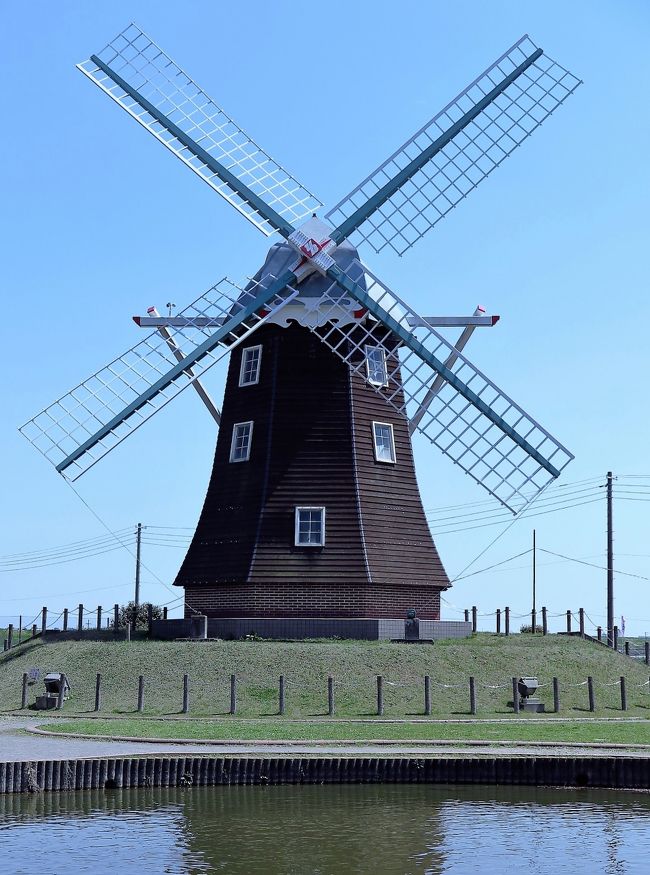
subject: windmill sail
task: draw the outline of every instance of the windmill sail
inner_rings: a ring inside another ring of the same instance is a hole
[[[216,284],[182,312],[188,319],[187,325],[175,333],[192,351],[179,363],[166,338],[155,332],[43,410],[20,428],[21,433],[67,478],[74,481],[135,430],[209,369],[297,295],[285,285],[293,276],[288,274],[276,281],[271,277],[243,289],[225,278]],[[205,315],[212,317],[206,327]]]
[[[99,52],[77,66],[88,77],[206,182],[266,235],[286,227],[290,233],[292,225],[310,215],[321,206],[321,202],[276,162],[231,119],[181,68],[135,25],[131,24]]]
[[[507,157],[581,84],[579,79],[543,54],[525,35],[341,201],[327,213],[327,219],[338,227],[332,236],[335,242],[347,237],[355,247],[365,240],[378,252],[388,246],[401,255],[449,212]]]
[[[423,405],[425,412],[421,412],[416,428],[455,463],[513,512],[519,512],[541,489],[558,476],[574,457],[571,453],[480,371],[446,339],[422,320],[419,315],[358,261],[348,274],[331,270],[328,276],[335,281],[323,292],[322,307],[330,306],[333,313],[339,305],[342,288],[376,317],[362,324],[344,325],[331,322],[328,327],[312,329],[327,345],[399,412],[407,418]],[[385,363],[386,381],[372,381],[368,366],[368,346],[380,349]],[[364,274],[363,286],[353,279],[361,268]],[[414,330],[408,326],[414,321],[419,323]],[[430,393],[437,380],[437,392]]]

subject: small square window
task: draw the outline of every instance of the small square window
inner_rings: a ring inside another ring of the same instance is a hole
[[[261,344],[260,345],[244,348],[242,352],[240,369],[239,384],[240,387],[254,385],[259,382],[262,348]]]
[[[236,423],[233,427],[230,455],[230,462],[235,462],[248,461],[250,456],[251,443],[253,427],[253,422]]]
[[[379,386],[386,386],[388,383],[388,375],[385,349],[380,346],[365,345],[365,351],[367,376],[368,380],[372,385]]]
[[[324,546],[325,542],[325,507],[295,507],[295,546]]]
[[[392,424],[373,422],[372,425],[375,457],[376,462],[392,463],[396,462],[394,439],[393,428]]]

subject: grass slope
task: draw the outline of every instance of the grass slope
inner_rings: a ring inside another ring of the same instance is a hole
[[[627,676],[629,716],[650,716],[648,670],[644,664],[575,637],[515,635],[508,637],[480,634],[472,638],[440,642],[433,646],[411,646],[381,642],[318,641],[295,643],[267,642],[63,642],[44,644],[37,640],[0,656],[0,711],[19,709],[22,672],[34,667],[42,671],[64,671],[70,679],[73,695],[65,707],[66,713],[86,714],[93,709],[95,674],[103,673],[103,713],[128,715],[136,710],[138,674],[145,675],[145,715],[179,714],[181,706],[183,673],[190,675],[190,716],[224,715],[229,709],[229,674],[238,674],[238,715],[244,717],[269,717],[277,713],[279,674],[286,676],[286,717],[316,717],[327,713],[327,674],[334,678],[337,717],[369,717],[376,713],[376,675],[384,675],[385,716],[401,718],[423,714],[423,675],[431,675],[433,716],[467,715],[469,709],[468,678],[475,675],[478,687],[478,717],[503,716],[511,713],[506,704],[511,697],[510,680],[513,675],[536,675],[544,685],[539,694],[552,710],[551,676],[560,678],[562,714],[587,715],[587,686],[572,686],[592,675],[596,682],[596,716],[620,716],[619,675]],[[30,689],[30,702],[42,687],[41,681]]]

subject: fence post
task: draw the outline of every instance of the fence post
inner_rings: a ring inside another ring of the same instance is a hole
[[[284,675],[280,675],[279,680],[279,714],[284,716],[285,710],[285,679]]]
[[[567,633],[571,633],[572,629],[572,614],[571,610],[567,610],[566,613],[566,629]]]
[[[477,632],[477,608],[476,606],[472,606],[472,632],[475,633]]]
[[[510,631],[510,609],[507,605],[505,608],[505,635],[509,637]]]
[[[383,676],[378,675],[376,679],[377,685],[377,715],[381,717],[384,713],[383,686]]]
[[[593,678],[589,675],[587,679],[588,686],[589,708],[590,712],[595,712],[595,700]]]
[[[620,685],[621,707],[621,711],[627,711],[627,701],[626,680],[624,676],[620,676]]]
[[[602,640],[602,628],[603,627],[599,626],[597,628],[597,638],[600,643]]]
[[[476,715],[477,704],[476,697],[476,690],[475,677],[470,675],[469,682],[470,704],[470,712],[472,715]]]
[[[96,626],[97,630],[101,630],[102,608],[103,607],[99,606],[97,608],[97,624]]]
[[[630,644],[629,640],[625,640],[624,647],[626,656],[630,656]]]
[[[45,605],[42,609],[42,613],[41,615],[42,619],[41,624],[41,629],[42,633],[45,633],[47,626],[47,608]]]
[[[99,712],[102,706],[102,690],[101,685],[102,681],[102,677],[101,673],[97,673],[96,676],[95,692],[95,696],[94,711]]]
[[[37,625],[34,623],[32,626],[32,638],[35,638],[37,633]]]
[[[68,627],[69,613],[68,608],[65,608],[63,612],[63,631],[66,632],[68,631]]]
[[[82,632],[83,626],[83,621],[84,607],[81,602],[78,607],[78,632]]]
[[[545,606],[542,609],[542,631],[545,636],[548,634],[547,609]]]
[[[465,622],[469,622],[469,611],[468,609],[464,609],[464,618]]]
[[[512,683],[513,705],[514,714],[518,714],[520,710],[519,706],[519,702],[518,681],[517,677],[512,677]]]
[[[537,613],[535,609],[531,609],[531,632],[532,634],[536,634],[537,617]]]
[[[20,644],[22,640],[23,623],[23,619],[22,615],[19,615],[18,634],[18,644]]]
[[[163,620],[167,620],[168,618],[168,609],[165,605],[165,607],[163,607]]]
[[[585,633],[584,612],[584,608],[579,608],[579,624],[580,636],[584,638]]]
[[[232,715],[236,714],[237,706],[237,680],[235,674],[231,674],[230,681],[230,714]]]
[[[137,708],[138,712],[142,712],[144,709],[144,696],[145,680],[143,675],[140,675],[138,682],[138,691]],[[185,690],[184,692],[184,708],[185,706]]]
[[[614,626],[613,632],[614,644],[614,648],[617,653],[618,651],[618,641],[619,631],[618,626]]]
[[[334,703],[334,680],[331,674],[328,678],[328,715],[333,717],[335,708]]]
[[[501,609],[497,607],[496,612],[496,635],[500,634],[501,630]]]
[[[554,713],[559,713],[560,709],[559,687],[558,678],[553,676],[553,689],[554,709]]]
[[[13,645],[13,624],[8,624],[7,635],[7,650],[11,649]]]
[[[424,681],[424,712],[426,716],[431,716],[431,693],[430,676],[425,674]]]
[[[187,714],[189,711],[189,679],[188,674],[183,674],[183,692],[182,713]]]
[[[3,641],[3,652],[6,652],[8,649],[8,642],[7,638],[4,638]]]
[[[28,673],[24,672],[22,676],[21,706],[21,710],[27,708],[28,679]]]
[[[147,617],[148,633],[150,637],[152,635],[153,613],[153,606],[150,602],[147,606]]]
[[[114,629],[114,633],[117,633],[119,626],[119,605],[115,603],[113,611],[114,613],[113,621]]]
[[[650,642],[646,641],[644,646],[645,656],[645,664],[648,665],[650,664]]]

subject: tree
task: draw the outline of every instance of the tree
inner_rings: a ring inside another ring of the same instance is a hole
[[[119,607],[118,624],[120,628],[125,628],[127,624],[133,625],[134,621],[136,629],[146,629],[148,625],[148,611],[151,604],[152,614],[153,619],[163,619],[163,611],[161,607],[149,603],[142,603],[138,605],[136,610],[135,601],[131,601],[127,604]]]

